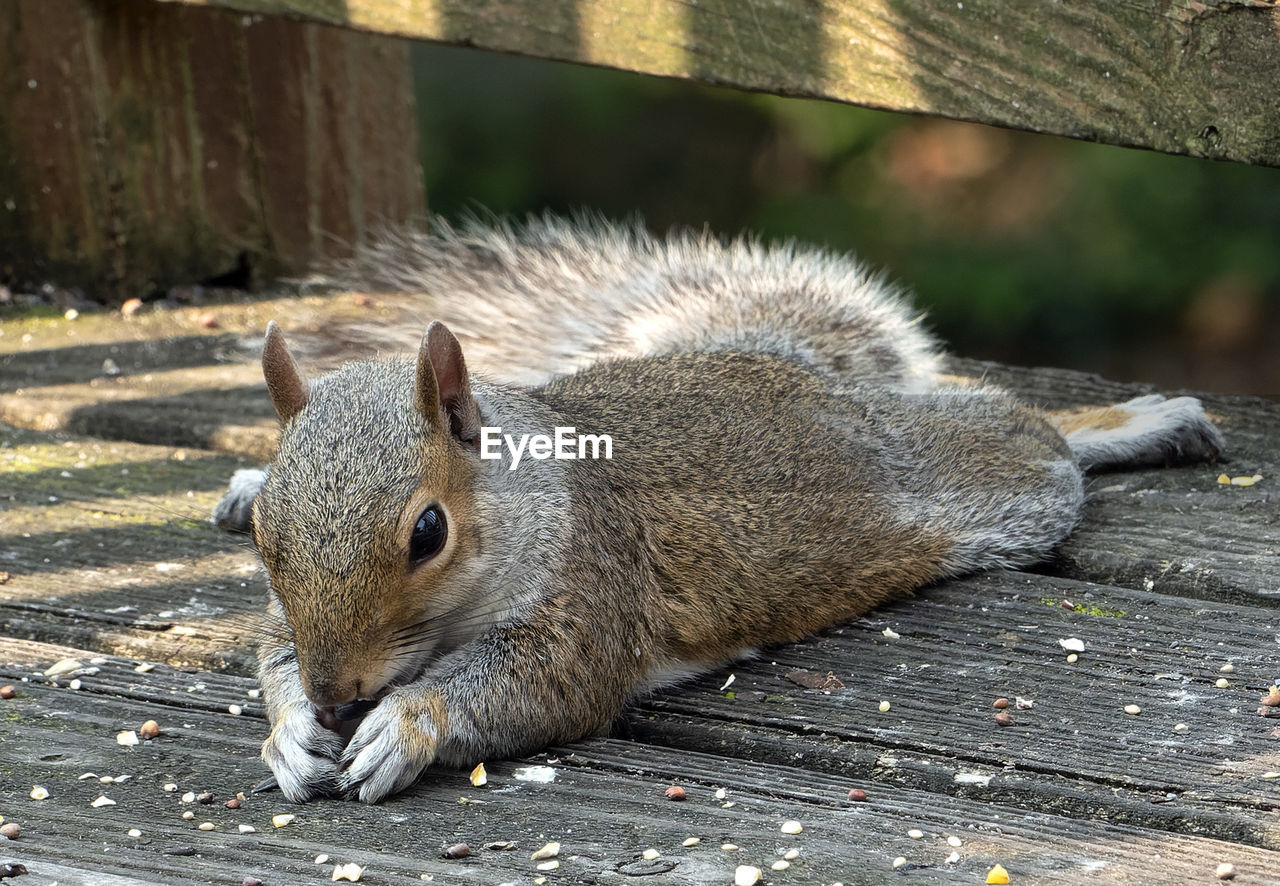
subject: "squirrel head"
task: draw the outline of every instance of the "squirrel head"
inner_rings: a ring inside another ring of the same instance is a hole
[[[300,372],[277,325],[269,325],[262,359],[268,391],[283,427],[276,459],[254,506],[253,534],[295,645],[302,685],[315,705],[326,707],[375,696],[386,686],[415,676],[432,656],[456,644],[466,619],[468,577],[479,546],[474,485],[481,418],[458,341],[444,325],[436,322],[426,330],[415,362],[356,362],[309,383]]]

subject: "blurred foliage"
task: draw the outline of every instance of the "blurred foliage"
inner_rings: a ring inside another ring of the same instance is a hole
[[[476,206],[508,215],[591,208],[613,217],[641,216],[655,232],[677,225],[799,239],[855,252],[912,287],[934,330],[959,354],[1011,362],[1071,366],[1173,386],[1280,394],[1280,203],[1280,170],[1181,158],[941,120],[719,89],[682,82],[475,51],[423,45],[414,52],[429,205],[449,218]]]

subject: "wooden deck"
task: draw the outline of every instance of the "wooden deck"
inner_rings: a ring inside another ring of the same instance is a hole
[[[270,409],[235,334],[264,324],[271,303],[220,308],[221,329],[204,329],[193,311],[128,321],[106,316],[0,323],[0,480],[0,685],[13,684],[17,697],[0,701],[0,814],[23,829],[16,841],[0,841],[0,862],[26,865],[29,884],[300,883],[329,882],[335,862],[363,865],[362,883],[732,883],[737,865],[762,867],[766,884],[982,883],[995,863],[1008,869],[1012,883],[1213,883],[1219,864],[1234,864],[1236,884],[1275,883],[1280,866],[1280,719],[1258,701],[1280,677],[1280,506],[1280,407],[1245,398],[1207,397],[1233,449],[1228,463],[1094,477],[1085,522],[1054,561],[1033,572],[993,573],[940,585],[799,645],[783,647],[634,704],[610,735],[516,761],[487,761],[489,784],[475,788],[464,772],[432,771],[416,788],[377,807],[333,801],[294,806],[277,793],[249,793],[268,772],[256,757],[267,728],[251,674],[253,620],[266,595],[263,575],[243,542],[216,532],[206,519],[231,470],[269,445]],[[1016,370],[959,362],[960,371],[988,374],[1048,406],[1123,399],[1140,390],[1062,371]],[[116,734],[157,721],[159,737],[127,748]],[[561,844],[555,870],[540,870],[530,854],[552,840]],[[1009,698],[1012,727],[993,721],[995,698]],[[1250,487],[1219,484],[1219,473],[1263,478]],[[68,657],[83,667],[53,678],[43,672]],[[1069,637],[1086,644],[1074,664],[1058,642]],[[467,858],[445,859],[443,849],[462,841],[472,848]],[[804,688],[830,672],[844,688]],[[553,782],[530,779],[529,766],[551,767]],[[213,793],[212,803],[184,802],[184,793]],[[683,803],[663,796],[670,784],[686,789]],[[786,820],[801,822],[800,834],[781,833]],[[271,823],[280,812],[297,816],[282,828]]]

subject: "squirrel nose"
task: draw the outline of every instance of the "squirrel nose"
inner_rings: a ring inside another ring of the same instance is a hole
[[[355,701],[359,696],[359,680],[351,681],[346,681],[336,678],[324,678],[324,679],[304,681],[304,689],[309,699],[319,707],[330,708],[349,703]]]

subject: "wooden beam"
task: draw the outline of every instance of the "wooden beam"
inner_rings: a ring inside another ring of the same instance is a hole
[[[176,283],[191,283],[229,270],[245,252],[263,276],[304,270],[318,257],[360,236],[368,222],[402,219],[425,211],[406,43],[351,31],[214,9],[163,5],[141,0],[0,0],[0,280],[82,287],[104,301],[117,301]]]
[[[1274,0],[1136,0],[1124,3],[1102,0],[697,0],[346,0],[167,0],[291,16],[380,32],[758,90],[959,119],[1194,156],[1280,166],[1280,8]]]

